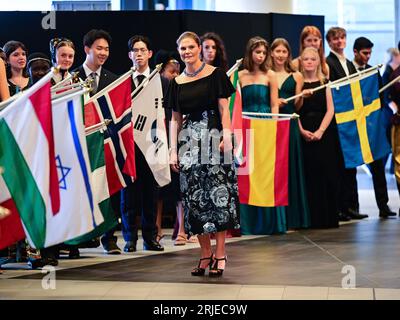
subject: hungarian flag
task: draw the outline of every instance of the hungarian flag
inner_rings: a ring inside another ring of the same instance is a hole
[[[128,72],[92,97],[85,103],[84,111],[85,123],[86,128],[102,123],[106,119],[112,120],[104,134],[104,152],[108,185],[110,196],[133,182],[136,175],[134,147],[131,100],[131,83],[130,72]]]
[[[288,206],[288,166],[290,121],[285,119],[280,120],[272,119],[255,119],[243,118],[243,135],[246,139],[243,145],[243,151],[244,161],[238,171],[238,177],[239,197],[240,203],[263,207]]]
[[[161,81],[159,73],[156,73],[150,80],[148,84],[133,98],[132,105],[132,121],[134,125],[134,130],[135,142],[143,154],[156,181],[160,187],[167,185],[171,182],[167,136],[165,122],[165,113],[162,105],[163,97]]]
[[[15,204],[26,231],[32,241],[39,247],[43,247],[45,243],[46,227],[46,215],[56,216],[60,209],[60,195],[54,148],[53,125],[50,90],[50,79],[53,73],[49,73],[32,87],[10,104],[7,108],[0,112],[0,166],[4,168],[3,178],[10,194]],[[3,188],[0,193],[6,193]]]
[[[7,213],[0,214],[0,250],[5,248],[11,245],[16,242],[25,238],[25,234],[17,209],[13,200],[9,192],[1,175],[0,176],[0,206],[8,210]]]
[[[242,121],[242,101],[240,84],[239,83],[238,70],[237,68],[231,77],[231,81],[236,91],[231,95],[229,102],[229,106],[231,118],[231,129],[234,134],[235,141],[234,150],[234,156],[236,163],[240,165],[243,164],[243,147],[242,126],[243,128]]]

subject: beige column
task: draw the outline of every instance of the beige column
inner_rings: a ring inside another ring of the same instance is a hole
[[[278,1],[268,0],[228,0],[230,1],[222,0],[215,0],[215,11],[240,12],[263,13],[284,13],[289,14],[293,13],[293,0],[282,0]]]

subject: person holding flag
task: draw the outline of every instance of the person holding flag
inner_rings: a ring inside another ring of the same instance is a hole
[[[243,64],[245,69],[239,72],[239,78],[242,95],[243,112],[268,113],[279,113],[278,89],[278,85],[276,73],[272,70],[268,68],[268,61],[267,59],[269,47],[268,42],[259,36],[249,39],[247,45]],[[240,204],[240,210],[241,230],[243,234],[266,234],[285,233],[287,229],[286,224],[286,214],[285,207],[261,207],[245,204]]]
[[[341,169],[339,177],[340,181],[340,185],[338,195],[338,201],[337,210],[338,208],[339,221],[348,221],[352,219],[362,219],[368,217],[368,215],[359,213],[359,207],[356,174],[356,168],[345,168],[343,156],[339,160]],[[326,62],[329,67],[329,80],[334,81],[355,73],[358,72],[352,62],[346,58],[344,51],[346,44],[346,30],[340,27],[331,27],[326,34],[326,39],[331,50],[330,54],[326,58]],[[342,154],[341,149],[338,153]]]
[[[307,197],[303,160],[302,146],[298,119],[292,119],[290,123],[289,152],[289,204],[286,208],[287,227],[291,229],[306,228],[310,227],[310,215]],[[292,102],[287,103],[283,100],[300,93],[303,85],[303,77],[300,72],[296,72],[292,65],[291,49],[289,43],[284,38],[276,38],[271,45],[270,66],[277,76],[279,89],[280,113],[292,114],[298,111],[301,106],[301,97]]]
[[[91,97],[118,79],[117,75],[107,70],[103,67],[109,56],[112,39],[109,33],[100,29],[92,29],[83,37],[83,43],[86,56],[85,62],[75,70],[79,72],[79,76],[83,81],[90,77],[92,81],[92,90],[89,92]],[[104,234],[101,240],[105,253],[110,254],[120,254],[121,250],[117,245],[117,238],[114,234],[115,230],[111,230]],[[112,207],[117,216],[120,211],[119,208],[119,193],[115,193],[111,198]],[[98,240],[95,239],[85,245],[96,248],[99,245]]]
[[[333,228],[338,227],[337,202],[338,183],[337,178],[339,171],[339,144],[336,126],[333,120],[334,113],[332,97],[329,86],[324,90],[320,90],[314,93],[310,90],[327,82],[326,76],[322,71],[320,56],[315,48],[309,47],[303,50],[300,59],[302,73],[304,78],[302,106],[300,110],[300,130],[303,140],[303,149],[305,176],[308,200],[310,210],[311,228]]]
[[[143,83],[143,87],[135,94],[132,106],[132,120],[134,124],[135,148],[135,158],[137,173],[135,182],[122,190],[121,195],[122,230],[125,243],[124,252],[134,252],[137,250],[138,230],[138,225],[136,221],[136,216],[140,215],[142,222],[142,234],[144,242],[144,250],[157,251],[163,251],[164,247],[157,241],[157,235],[156,218],[157,184],[154,174],[151,169],[150,164],[155,160],[146,158],[147,150],[140,148],[145,144],[139,144],[139,140],[144,143],[149,133],[144,131],[146,120],[151,121],[139,110],[142,108],[149,110],[152,106],[153,101],[146,101],[136,102],[135,98],[140,96],[146,90],[145,86],[149,85],[151,80],[150,77],[151,71],[149,65],[149,60],[153,54],[150,41],[147,37],[140,35],[135,35],[128,40],[128,47],[129,51],[128,55],[136,69],[132,76],[132,89],[133,91]],[[164,112],[160,103],[161,112]]]
[[[388,205],[389,199],[387,188],[387,183],[385,173],[385,168],[384,159],[376,159],[368,165],[372,175],[373,184],[376,202],[379,209],[379,216],[382,218],[386,218],[396,216],[396,213],[391,211]],[[360,37],[355,40],[353,47],[354,57],[353,63],[357,70],[360,71],[373,67],[368,63],[372,53],[372,49],[374,45],[368,38]],[[388,124],[393,113],[389,107],[385,105],[383,94],[380,95],[381,105],[381,110],[383,123],[381,124],[385,126],[385,131],[387,131]],[[383,86],[382,82],[382,78],[379,72],[378,73],[379,88]]]

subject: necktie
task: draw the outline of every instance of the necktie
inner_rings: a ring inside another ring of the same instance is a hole
[[[144,75],[140,74],[136,77],[136,78],[138,82],[138,86],[141,84],[146,77]]]
[[[92,85],[91,84],[92,92],[91,90],[90,94],[93,95],[97,92],[98,88],[97,81],[96,82],[97,78],[97,74],[96,72],[92,72],[90,75],[90,76],[93,80]]]

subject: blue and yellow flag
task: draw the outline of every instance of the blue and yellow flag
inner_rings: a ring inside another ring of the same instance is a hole
[[[340,141],[346,168],[353,168],[363,164],[368,164],[387,155],[390,151],[390,147],[387,140],[381,112],[381,104],[379,96],[378,76],[377,71],[340,84],[336,86],[331,87],[334,105],[336,122],[337,122]]]

